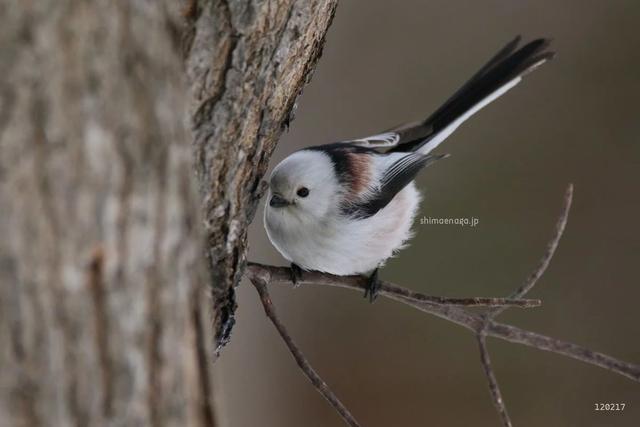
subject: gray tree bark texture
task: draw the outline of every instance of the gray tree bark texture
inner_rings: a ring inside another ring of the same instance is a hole
[[[245,264],[247,226],[253,219],[269,157],[317,60],[336,5],[336,0],[293,1],[223,0],[90,2],[78,0],[13,1],[0,3],[0,331],[0,426],[64,426],[219,425],[211,368],[215,350],[229,340],[235,306],[234,291]]]
[[[289,124],[296,99],[309,79],[322,50],[325,35],[334,15],[338,0],[216,1],[199,0],[192,3],[187,13],[191,23],[186,39],[186,63],[192,95],[191,115],[194,137],[195,165],[204,206],[208,264],[212,279],[213,301],[217,309],[214,321],[217,350],[228,341],[234,322],[235,301],[234,288],[240,281],[246,260],[247,231],[264,188],[261,184],[272,152],[283,130]]]

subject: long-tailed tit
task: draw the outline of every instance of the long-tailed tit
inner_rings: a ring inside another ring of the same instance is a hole
[[[553,52],[547,51],[549,40],[539,39],[518,48],[520,36],[503,48],[448,100],[424,121],[401,126],[370,137],[305,148],[290,155],[275,167],[270,178],[268,200],[264,213],[265,228],[272,244],[291,263],[294,283],[303,270],[313,270],[340,275],[370,274],[367,293],[373,302],[379,284],[377,276],[378,268],[412,237],[411,228],[421,198],[413,180],[421,169],[446,156],[431,153],[434,149],[468,118],[518,84],[527,73],[553,57]]]

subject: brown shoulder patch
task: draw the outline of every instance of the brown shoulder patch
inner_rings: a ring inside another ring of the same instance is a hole
[[[371,176],[371,157],[367,155],[352,153],[347,154],[351,180],[350,185],[351,188],[347,197],[351,200],[355,198],[367,189]]]

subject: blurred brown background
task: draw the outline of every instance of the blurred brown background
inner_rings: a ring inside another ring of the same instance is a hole
[[[426,197],[419,216],[480,218],[477,228],[416,224],[413,243],[381,271],[383,278],[428,294],[455,296],[503,296],[518,286],[535,266],[552,232],[567,183],[575,183],[574,205],[566,232],[552,265],[531,296],[543,299],[544,307],[527,311],[509,310],[500,320],[589,347],[629,361],[640,362],[640,291],[637,268],[640,257],[639,135],[640,5],[637,1],[413,1],[354,0],[341,2],[318,68],[300,100],[295,123],[279,145],[271,166],[299,147],[374,133],[401,122],[426,117],[506,42],[516,35],[553,37],[557,58],[528,77],[525,82],[470,120],[437,150],[453,156],[423,173],[418,182]],[[481,369],[474,337],[463,329],[389,301],[379,300],[372,306],[359,295],[342,289],[308,288],[297,289],[273,288],[274,300],[291,333],[319,372],[364,426],[438,426],[499,425]],[[491,339],[489,343],[498,379],[516,426],[640,426],[640,387],[626,378],[559,356]],[[219,401],[230,426],[342,426],[341,420],[307,382],[266,319],[251,286],[240,287],[238,323],[232,340],[216,367],[224,392]],[[261,262],[285,264],[267,240],[260,214],[252,224],[250,258]],[[594,412],[595,402],[626,402],[625,412]]]

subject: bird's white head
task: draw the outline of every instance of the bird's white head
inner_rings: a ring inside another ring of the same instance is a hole
[[[276,221],[283,221],[301,224],[322,222],[330,213],[337,209],[341,188],[330,157],[321,151],[311,150],[303,150],[292,154],[277,165],[270,176],[268,197],[265,209],[267,220]]]

